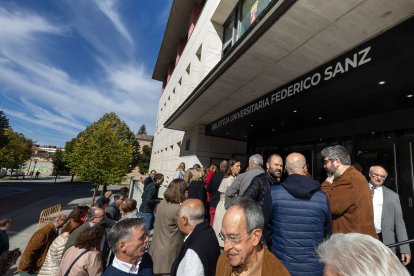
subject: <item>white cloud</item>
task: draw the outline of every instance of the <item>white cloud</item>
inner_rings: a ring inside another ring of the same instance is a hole
[[[96,30],[93,25],[81,23],[88,18],[88,9],[79,14],[82,7],[76,7],[72,16],[80,15],[79,22],[73,17],[69,25],[61,26],[36,14],[22,10],[12,13],[0,7],[0,80],[1,92],[4,99],[14,104],[2,109],[10,116],[38,127],[46,128],[65,136],[68,140],[82,130],[88,122],[94,121],[107,112],[116,112],[134,131],[140,124],[145,123],[149,132],[154,128],[158,97],[160,92],[161,84],[152,80],[142,64],[129,60],[115,44],[105,43],[104,34],[96,34]],[[54,38],[63,36],[70,39],[69,31],[79,33],[90,45],[94,51],[93,59],[97,62],[95,76],[82,81],[77,79],[53,60],[50,60],[48,53],[43,50]],[[112,1],[101,2],[106,15],[128,42],[131,37],[121,23],[121,19],[118,14],[112,13],[114,5]],[[57,141],[58,134],[50,135],[50,140],[46,131],[40,139]],[[41,34],[46,35],[43,39],[37,39]]]
[[[121,21],[119,14],[115,7],[116,1],[112,0],[95,0],[95,2],[102,12],[110,19],[114,26],[117,31],[131,44],[133,44],[133,40],[127,29]]]

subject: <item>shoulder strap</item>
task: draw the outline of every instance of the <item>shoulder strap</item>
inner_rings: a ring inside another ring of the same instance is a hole
[[[86,250],[82,252],[72,263],[69,267],[65,274],[64,275],[64,276],[68,276],[70,271],[74,265],[79,259],[80,257],[84,255],[84,254],[88,252],[88,250]]]

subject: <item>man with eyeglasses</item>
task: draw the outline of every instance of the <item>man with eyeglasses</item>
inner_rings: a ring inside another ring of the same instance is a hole
[[[388,174],[384,167],[377,165],[369,167],[369,186],[371,190],[373,198],[374,220],[375,229],[379,239],[386,245],[392,244],[396,242],[396,237],[398,242],[404,241],[408,239],[400,202],[398,194],[383,185]],[[401,255],[401,260],[405,266],[410,263],[411,255],[409,244],[399,246],[399,251]],[[395,248],[391,248],[395,252]]]
[[[256,203],[250,199],[244,198],[236,198],[228,209],[224,215],[220,237],[224,242],[224,251],[220,256],[217,264],[216,275],[230,276],[237,275],[264,275],[268,276],[279,275],[291,275],[283,265],[261,242],[264,223],[264,219],[261,207]]]
[[[343,146],[337,145],[324,148],[321,152],[324,167],[328,174],[326,180],[322,183],[321,188],[327,195],[329,202],[333,220],[332,233],[349,233],[353,232],[370,235],[375,238],[377,237],[374,225],[372,199],[370,190],[367,181],[363,175],[351,165],[351,159],[347,150]]]
[[[307,176],[306,157],[299,153],[291,153],[286,158],[285,167],[288,177],[279,185],[273,185],[266,196],[264,203],[263,210],[266,222],[265,231],[267,245],[271,248],[272,253],[281,261],[292,275],[322,275],[324,268],[317,258],[315,248],[325,240],[331,233],[332,221],[327,196],[322,190],[321,192],[319,183]]]
[[[214,276],[215,275],[217,260],[220,254],[219,244],[214,231],[209,224],[207,220],[204,220],[204,216],[205,212],[204,203],[198,199],[188,199],[183,202],[178,212],[177,223],[180,231],[185,235],[184,242],[175,261],[172,265],[171,270],[171,276]]]

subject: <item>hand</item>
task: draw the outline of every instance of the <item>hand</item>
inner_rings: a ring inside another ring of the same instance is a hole
[[[332,184],[334,179],[334,175],[328,175],[328,176],[325,181],[326,181]]]
[[[405,266],[409,264],[410,263],[411,257],[410,255],[405,253],[401,253],[401,260],[402,262]]]

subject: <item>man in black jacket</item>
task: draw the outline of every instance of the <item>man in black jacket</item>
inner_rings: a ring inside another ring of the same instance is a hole
[[[215,276],[215,270],[220,251],[219,245],[214,231],[204,218],[204,204],[198,199],[189,199],[184,201],[179,210],[178,215],[177,223],[180,230],[185,236],[184,243],[180,250],[178,257],[171,267],[171,276],[182,275],[196,275]]]
[[[242,196],[253,200],[259,203],[259,205],[263,207],[263,203],[265,195],[267,191],[273,184],[280,183],[282,174],[283,166],[283,160],[279,154],[273,154],[268,157],[266,165],[267,171],[253,178],[249,186]]]
[[[145,189],[150,183],[154,181],[154,178],[156,174],[156,171],[155,170],[151,170],[148,177],[145,178],[143,183],[144,185],[144,191]]]
[[[162,200],[158,198],[158,193],[160,186],[163,182],[164,178],[163,174],[156,174],[154,177],[154,181],[149,184],[144,190],[142,197],[142,202],[139,209],[139,213],[144,219],[145,223],[145,227],[148,233],[152,230],[154,221],[154,216],[153,214],[157,204]]]
[[[121,213],[120,212],[119,207],[125,198],[123,194],[118,193],[114,195],[114,201],[109,207],[105,209],[105,216],[109,219],[115,221],[119,221],[121,217]]]

